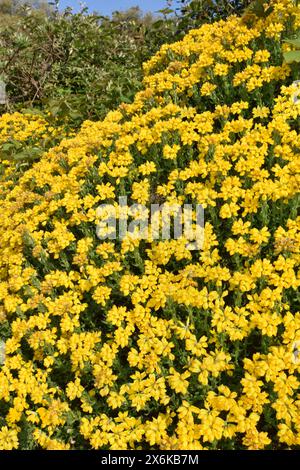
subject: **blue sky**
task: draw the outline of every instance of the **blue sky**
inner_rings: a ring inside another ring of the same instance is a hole
[[[149,11],[154,12],[160,9],[165,8],[167,4],[167,0],[87,0],[83,1],[84,4],[89,7],[90,11],[94,11],[95,10],[104,15],[108,15],[117,10],[125,10],[130,7],[138,5],[145,12]],[[74,11],[78,11],[80,2],[80,0],[60,0],[60,8],[64,8],[70,6],[74,8]]]

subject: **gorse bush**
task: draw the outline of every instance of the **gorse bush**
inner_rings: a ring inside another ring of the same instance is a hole
[[[300,106],[291,98],[296,91],[297,68],[282,62],[282,39],[299,31],[300,9],[293,0],[273,0],[268,15],[244,17],[233,16],[191,31],[180,41],[163,47],[144,67],[143,90],[137,93],[132,104],[123,104],[100,122],[86,121],[76,136],[64,140],[46,152],[1,198],[0,251],[1,336],[6,345],[0,376],[0,449],[92,449],[300,449],[299,352],[300,336],[299,287],[299,188]],[[119,196],[128,196],[128,207],[135,202],[149,206],[153,200],[174,203],[201,203],[205,209],[204,245],[200,251],[188,251],[186,239],[157,240],[128,237],[123,240],[99,240],[95,233],[99,220],[97,208],[101,203],[117,204]]]

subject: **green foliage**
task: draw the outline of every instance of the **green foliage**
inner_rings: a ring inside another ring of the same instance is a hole
[[[300,62],[300,33],[297,34],[299,35],[291,39],[285,39],[284,42],[291,45],[296,48],[296,50],[283,52],[283,56],[286,63],[290,64],[294,62]]]
[[[265,18],[273,11],[273,7],[272,6],[268,6],[267,2],[264,1],[266,0],[255,0],[250,3],[250,5],[246,8],[244,13],[247,15],[252,14],[260,18]]]
[[[2,111],[10,111],[36,107],[49,110],[55,119],[76,128],[86,119],[102,119],[109,109],[114,109],[122,102],[131,102],[136,92],[140,89],[142,77],[142,63],[152,56],[162,44],[176,41],[188,30],[204,23],[227,17],[230,13],[239,13],[249,4],[249,0],[236,0],[215,2],[210,0],[177,1],[178,9],[167,8],[161,10],[159,18],[149,14],[143,15],[138,7],[133,7],[124,12],[115,12],[110,19],[95,13],[89,14],[85,8],[76,14],[69,8],[60,13],[57,2],[49,6],[44,0],[27,2],[19,0],[3,0],[0,4],[0,77],[7,83],[8,105]],[[166,2],[171,6],[172,2]]]
[[[286,51],[288,52],[284,52],[283,54],[285,61],[285,62],[289,63],[296,62],[300,62],[300,51]]]
[[[210,23],[218,20],[227,18],[230,14],[241,14],[252,2],[252,0],[220,0],[216,1],[212,0],[177,0],[179,13],[178,30],[181,34],[185,34],[189,30],[195,28],[204,23]]]
[[[45,14],[28,6],[20,7],[11,24],[1,26],[0,35],[0,74],[7,84],[8,100],[8,111],[35,106],[48,108],[56,118],[69,118],[72,125],[76,128],[85,119],[100,119],[110,110],[123,101],[130,102],[140,86],[142,65],[145,60],[158,50],[161,45],[173,36],[175,24],[174,20],[160,21],[148,14],[143,16],[138,8],[133,8],[124,13],[116,13],[110,18],[95,14],[88,14],[86,9],[82,9],[80,13],[74,14],[70,9],[60,12],[56,9]]]

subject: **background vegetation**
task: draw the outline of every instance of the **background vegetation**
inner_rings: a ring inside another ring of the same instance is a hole
[[[138,7],[133,7],[124,12],[115,12],[111,18],[102,16],[101,13],[90,13],[84,8],[78,13],[74,14],[70,8],[60,12],[57,4],[49,4],[43,0],[27,2],[16,0],[0,0],[0,77],[7,85],[8,103],[0,108],[1,112],[29,109],[49,111],[54,120],[60,119],[66,126],[77,127],[86,119],[100,119],[111,109],[115,108],[122,102],[131,102],[135,94],[141,88],[142,74],[142,63],[152,56],[164,43],[171,43],[181,38],[187,31],[204,23],[213,21],[241,11],[249,4],[249,0],[239,1],[218,1],[202,0],[166,2],[166,8],[160,12],[160,17],[142,13]]]

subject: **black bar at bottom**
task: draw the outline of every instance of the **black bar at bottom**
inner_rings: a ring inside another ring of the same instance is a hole
[[[119,466],[125,468],[136,468],[141,465],[158,466],[175,465],[186,465],[190,467],[203,466],[214,464],[218,464],[224,466],[227,462],[231,464],[236,463],[240,465],[247,464],[253,464],[257,462],[266,464],[276,460],[276,464],[288,464],[299,463],[300,454],[299,450],[261,451],[157,451],[153,450],[147,451],[96,451],[92,450],[72,451],[45,451],[36,450],[32,451],[0,451],[0,467],[9,464],[11,465],[15,463],[23,466],[25,464],[56,464],[61,463],[72,464],[94,465],[93,470],[101,467],[114,466]]]

